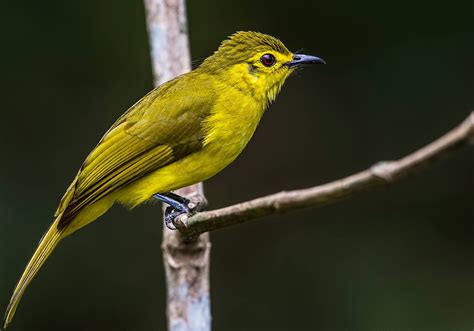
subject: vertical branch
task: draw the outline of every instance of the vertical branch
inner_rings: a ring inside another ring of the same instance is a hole
[[[191,241],[185,241],[178,231],[171,231],[164,226],[162,247],[167,287],[167,307],[168,331],[211,331],[211,323],[209,287],[209,265],[210,243],[208,234],[203,235]],[[155,87],[191,69],[190,55],[187,28],[185,0],[145,0],[145,5]],[[203,194],[202,182],[182,189],[176,192],[181,195]]]
[[[186,9],[184,0],[145,0],[146,17],[151,51],[152,65],[155,87],[179,75],[189,71],[191,67],[190,53],[187,29]]]

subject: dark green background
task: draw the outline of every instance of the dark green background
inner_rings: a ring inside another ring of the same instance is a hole
[[[329,65],[308,68],[289,79],[276,103],[268,110],[250,146],[234,164],[204,185],[212,207],[219,207],[278,191],[320,184],[361,170],[377,161],[400,157],[437,137],[460,122],[473,109],[474,67],[474,6],[472,1],[232,1],[201,0],[188,2],[189,27],[193,59],[198,60],[212,53],[223,38],[237,30],[256,30],[280,37],[289,48],[324,57]],[[474,149],[465,148],[388,189],[362,195],[320,210],[308,210],[268,218],[212,234],[212,305],[214,330],[435,331],[462,331],[474,329]],[[84,158],[115,118],[153,87],[142,1],[85,0],[79,1],[6,1],[0,5],[1,62],[0,199],[0,310],[4,311],[14,286],[43,232],[48,226],[58,201]],[[160,254],[161,226],[160,207],[147,205],[132,212],[116,207],[99,220],[62,243],[27,291],[10,330],[165,330],[165,296],[163,270]]]

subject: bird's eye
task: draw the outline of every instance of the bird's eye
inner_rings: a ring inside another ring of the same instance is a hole
[[[276,62],[276,59],[274,55],[270,54],[264,54],[260,59],[261,62],[264,66],[269,67],[273,66]]]

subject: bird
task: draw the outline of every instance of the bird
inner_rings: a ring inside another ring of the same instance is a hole
[[[152,199],[156,199],[168,205],[165,215],[165,225],[174,230],[173,222],[176,217],[193,212],[188,199],[172,192],[177,189],[206,180],[215,175],[236,159],[252,137],[265,111],[274,100],[288,77],[298,68],[307,64],[326,64],[320,57],[290,52],[280,40],[270,35],[251,31],[238,31],[223,41],[215,52],[203,61],[198,67],[155,88],[132,106],[113,124],[86,158],[61,200],[49,228],[42,238],[15,288],[5,314],[4,329],[10,324],[25,290],[60,241],[98,218],[116,203],[132,208]]]

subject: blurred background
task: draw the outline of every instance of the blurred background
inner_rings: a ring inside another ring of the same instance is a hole
[[[228,170],[204,184],[212,209],[278,191],[317,185],[359,171],[378,161],[397,158],[435,139],[462,121],[474,107],[474,6],[471,0],[461,0],[449,3],[436,1],[259,1],[243,0],[238,2],[202,0],[188,2],[190,41],[195,65],[215,50],[222,39],[238,30],[256,30],[277,36],[291,49],[324,57],[329,65],[307,68],[288,80],[276,103],[269,109],[247,150]],[[359,330],[364,331],[473,330],[474,324],[474,149],[465,148],[386,190],[362,194],[352,199],[321,209],[312,209],[272,217],[212,233],[211,291],[214,330]],[[2,83],[0,151],[0,311],[4,311],[14,286],[43,232],[47,229],[59,200],[84,159],[113,121],[153,86],[143,3],[131,0],[33,1],[3,0],[0,12]],[[10,330],[165,330],[165,289],[160,247],[162,223],[159,206],[147,205],[130,212],[116,206],[97,222],[62,242],[28,289]]]

